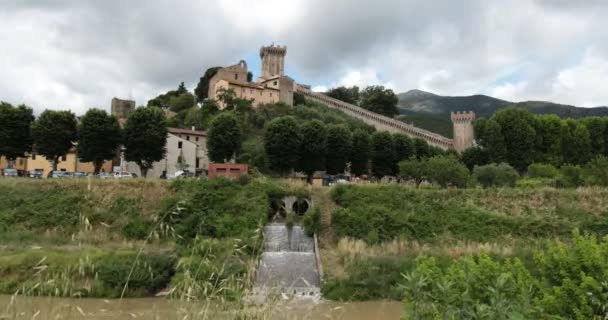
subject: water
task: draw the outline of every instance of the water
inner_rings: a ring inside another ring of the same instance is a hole
[[[256,277],[255,292],[259,295],[266,295],[270,292],[279,292],[291,296],[312,298],[316,300],[320,299],[320,281],[314,249],[314,242],[312,238],[306,235],[302,227],[294,226],[289,230],[285,224],[268,224],[264,230],[265,241],[264,245],[265,250],[260,259]]]
[[[149,319],[168,320],[231,319],[235,318],[225,312],[215,312],[213,307],[209,308],[203,303],[189,303],[158,298],[125,299],[121,300],[91,299],[48,298],[28,297],[16,297],[13,302],[11,296],[0,296],[0,319],[28,319],[99,320],[118,320]],[[400,302],[375,301],[350,303],[337,303],[333,302],[311,303],[299,301],[276,305],[265,319],[280,320],[335,320],[377,320],[381,319],[392,320],[400,319],[403,308]]]

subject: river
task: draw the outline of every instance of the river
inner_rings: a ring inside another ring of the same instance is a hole
[[[207,306],[203,303],[191,303],[175,301],[159,298],[146,298],[115,300],[99,299],[82,299],[0,296],[0,319],[62,319],[66,320],[87,319],[95,320],[108,319],[118,320],[149,319],[161,320],[168,319],[192,320],[213,319],[232,319],[236,317],[231,312],[213,312],[213,307]],[[402,312],[402,304],[398,302],[379,301],[346,303],[328,302],[313,303],[301,301],[275,305],[270,310],[256,311],[260,319],[293,320],[339,319],[350,320],[358,320],[399,319]]]

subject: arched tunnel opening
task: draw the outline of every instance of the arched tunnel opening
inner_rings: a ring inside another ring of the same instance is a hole
[[[284,201],[279,199],[280,200],[273,200],[271,203],[268,219],[271,221],[279,219],[284,218],[288,215],[287,214]]]
[[[299,199],[293,203],[292,209],[294,213],[301,216],[305,214],[309,209],[309,202],[304,199]]]

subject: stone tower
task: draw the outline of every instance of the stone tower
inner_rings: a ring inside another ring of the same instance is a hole
[[[275,46],[274,44],[270,46],[265,46],[260,49],[260,57],[262,61],[262,78],[267,79],[274,76],[284,76],[284,59],[286,54],[287,46]]]
[[[132,100],[124,100],[116,98],[113,98],[111,102],[111,114],[115,116],[118,120],[120,125],[123,126],[126,122],[128,116],[135,108],[136,103]]]
[[[474,134],[473,125],[472,123],[475,119],[475,113],[472,111],[467,111],[463,112],[457,111],[459,112],[451,112],[451,119],[453,123],[453,139],[454,149],[459,153],[473,146]]]

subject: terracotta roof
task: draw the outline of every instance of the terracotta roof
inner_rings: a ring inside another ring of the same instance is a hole
[[[206,136],[206,132],[205,131],[197,130],[184,129],[176,128],[168,128],[169,133],[176,134],[181,134],[197,136]]]

